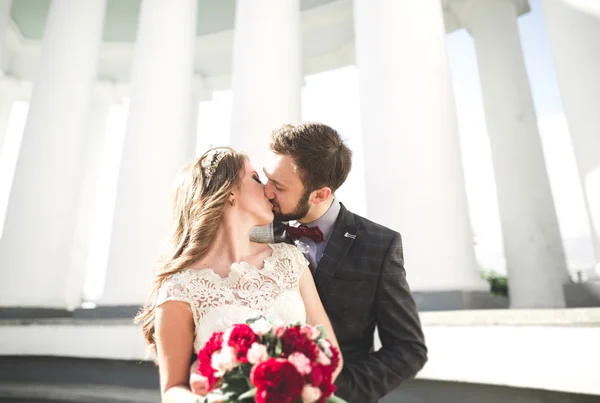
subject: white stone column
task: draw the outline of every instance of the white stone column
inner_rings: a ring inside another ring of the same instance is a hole
[[[0,69],[4,74],[4,69],[6,65],[6,32],[8,24],[10,20],[10,12],[12,4],[12,0],[0,0]]]
[[[197,148],[198,144],[198,129],[199,109],[200,99],[197,93],[192,93],[190,105],[189,134],[193,139],[193,144],[194,152]]]
[[[12,107],[16,99],[17,93],[16,85],[18,85],[14,79],[10,78],[0,78],[0,156],[3,149],[11,113]]]
[[[554,0],[544,0],[543,4],[546,26],[553,56],[554,64],[582,185],[589,214],[596,258],[596,262],[600,262],[600,21],[600,17],[574,8],[562,1]]]
[[[4,234],[0,244],[0,306],[16,306],[62,308],[66,307],[65,294],[75,222],[74,210],[81,186],[86,119],[93,85],[95,81],[98,53],[102,38],[106,1],[55,0],[51,4],[39,58],[39,64],[22,141],[7,212]]]
[[[357,64],[360,71],[360,94],[365,160],[367,207],[368,217],[400,232],[403,238],[408,279],[413,290],[426,292],[484,290],[487,286],[479,277],[474,252],[473,238],[468,212],[456,117],[445,46],[445,31],[440,0],[407,1],[403,0],[354,0],[354,8]]]
[[[105,144],[107,128],[107,121],[111,106],[120,102],[118,91],[112,83],[106,82],[100,82],[95,85],[88,115],[84,148],[83,178],[78,201],[75,211],[76,217],[73,240],[71,251],[70,271],[67,277],[67,286],[65,294],[68,309],[74,309],[80,306],[83,296],[87,264],[92,236],[94,217],[99,213],[96,205],[98,182],[100,175],[101,162],[105,148]]]
[[[232,81],[233,95],[233,108],[231,146],[247,153],[256,164],[261,165],[268,150],[268,141],[273,130],[286,123],[295,124],[299,123],[301,118],[301,83],[302,77],[300,23],[300,0],[238,0],[236,8]]]
[[[170,227],[172,191],[177,172],[193,159],[195,139],[190,135],[190,111],[193,77],[193,66],[196,31],[197,0],[179,0],[176,6],[163,0],[143,0],[140,13],[138,32],[133,57],[131,95],[128,120],[124,143],[105,287],[98,304],[106,306],[141,305],[147,298],[151,290],[151,279],[161,247],[168,234]]]
[[[3,80],[0,83],[0,156],[3,146],[7,127],[13,102],[14,102],[13,79]],[[12,0],[0,0],[0,76],[5,75],[4,69],[6,61],[5,59],[6,49],[6,32],[8,23],[10,19],[10,11],[12,3]]]
[[[517,8],[512,0],[469,0],[455,4],[457,13],[470,32],[475,42],[495,176],[507,268],[511,308],[542,308],[561,307],[565,305],[563,286],[569,278],[558,222],[545,164],[530,87],[523,56],[517,23]]]
[[[25,122],[21,121],[13,120],[13,112],[17,102],[30,102],[31,86],[30,82],[25,83],[12,77],[6,76],[0,79],[0,192],[0,243],[3,236],[6,213],[14,176],[14,172],[17,162]]]
[[[193,79],[193,83],[191,99],[191,115],[189,120],[190,122],[190,134],[193,139],[194,152],[198,151],[199,141],[199,128],[198,124],[200,103],[205,100],[210,99],[210,94],[206,90],[205,82],[203,77],[199,75],[195,75]]]

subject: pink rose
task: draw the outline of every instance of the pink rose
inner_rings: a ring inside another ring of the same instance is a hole
[[[302,396],[302,401],[305,403],[312,403],[318,401],[321,396],[321,391],[319,388],[309,385],[305,385],[303,388],[301,398]]]
[[[238,361],[236,355],[236,351],[231,347],[225,347],[219,351],[214,353],[212,357],[211,363],[212,367],[216,372],[216,376],[219,377],[228,371],[232,370],[234,368],[238,365]]]
[[[269,357],[266,346],[255,342],[248,351],[247,355],[247,359],[250,364],[256,364],[264,361],[268,359]]]
[[[316,340],[320,335],[320,331],[315,327],[306,324],[301,326],[300,332],[307,337],[312,340]]]
[[[291,354],[288,359],[294,366],[300,374],[305,375],[309,374],[312,370],[311,366],[311,362],[307,356],[301,353],[297,352]]]
[[[276,326],[274,332],[276,337],[280,338],[285,333],[286,329],[287,328],[283,325],[281,326]]]

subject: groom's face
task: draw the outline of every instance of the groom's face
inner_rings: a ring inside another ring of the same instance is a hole
[[[310,206],[309,199],[312,192],[306,191],[293,160],[290,156],[276,154],[269,151],[264,167],[264,171],[267,181],[265,188],[265,194],[271,202],[273,206],[273,211],[276,221],[286,221],[302,219],[309,212]]]

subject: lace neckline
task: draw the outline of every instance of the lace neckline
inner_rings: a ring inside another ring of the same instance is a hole
[[[263,268],[259,269],[246,261],[234,262],[231,264],[229,273],[224,277],[222,277],[214,271],[214,269],[209,267],[200,269],[188,269],[184,271],[204,277],[209,277],[213,282],[222,286],[226,286],[235,285],[241,276],[248,271],[255,271],[260,274],[267,275],[274,269],[274,263],[278,257],[278,253],[282,248],[277,247],[277,244],[273,244],[269,243],[268,245],[272,250],[271,254],[263,259]]]

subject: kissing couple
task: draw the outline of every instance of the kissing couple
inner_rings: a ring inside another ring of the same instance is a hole
[[[206,394],[206,379],[196,373],[197,364],[190,366],[190,358],[199,352],[213,333],[261,315],[287,323],[297,322],[324,326],[332,345],[340,349],[342,358],[333,373],[337,395],[349,402],[375,402],[418,373],[427,360],[427,350],[416,306],[407,282],[400,233],[348,211],[335,194],[347,178],[352,166],[352,153],[335,129],[321,123],[305,123],[298,125],[285,125],[272,133],[263,172],[268,180],[263,184],[256,169],[245,155],[227,147],[212,148],[182,170],[177,179],[173,210],[174,226],[155,273],[153,297],[138,315],[147,342],[156,353],[163,401],[192,402]],[[381,349],[374,351],[375,328],[381,341]]]

